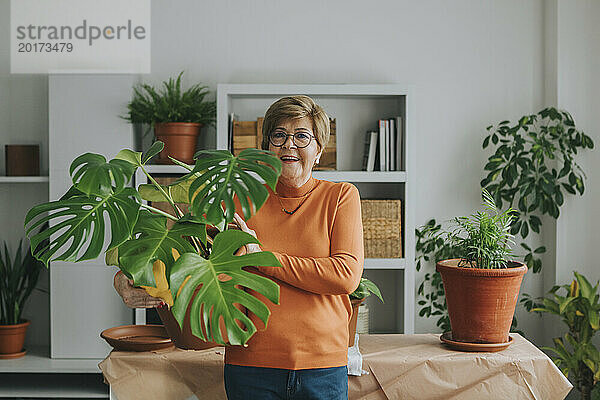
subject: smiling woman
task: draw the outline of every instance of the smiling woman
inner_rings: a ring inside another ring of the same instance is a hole
[[[256,273],[273,279],[280,287],[280,305],[270,305],[271,316],[267,329],[250,312],[249,316],[261,328],[245,347],[236,346],[226,348],[225,387],[229,398],[257,399],[262,398],[286,398],[290,395],[304,399],[347,399],[347,367],[348,322],[351,315],[351,305],[348,295],[357,287],[361,277],[364,258],[360,199],[357,188],[346,182],[336,183],[314,179],[311,174],[329,140],[330,126],[328,117],[324,110],[306,95],[281,98],[269,107],[264,118],[262,149],[272,151],[282,160],[282,171],[275,191],[269,190],[269,197],[261,209],[249,219],[244,218],[239,199],[235,199],[237,213],[236,220],[241,230],[253,235],[260,241],[260,245],[253,244],[240,254],[271,250],[283,267],[279,268],[256,266]],[[262,295],[249,291],[260,299]]]

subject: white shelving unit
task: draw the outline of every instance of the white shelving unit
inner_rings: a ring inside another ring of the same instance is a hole
[[[93,399],[98,398],[109,399],[109,387],[104,384],[98,365],[101,359],[50,359],[47,347],[31,347],[23,358],[12,360],[0,360],[0,398],[57,398],[61,399],[72,398],[84,398]]]
[[[45,183],[49,182],[49,176],[0,176],[0,183]]]
[[[415,244],[413,210],[414,206],[412,164],[412,140],[414,136],[414,100],[413,91],[410,87],[394,84],[363,85],[359,84],[320,85],[220,84],[217,91],[217,149],[228,149],[228,115],[233,112],[242,120],[254,120],[264,114],[269,105],[279,98],[289,95],[304,94],[311,97],[326,110],[330,117],[336,118],[337,171],[314,171],[313,176],[318,179],[350,182],[356,185],[363,198],[401,198],[403,203],[403,218],[402,233],[404,258],[365,259],[365,275],[377,283],[382,290],[387,303],[382,304],[372,296],[368,301],[372,316],[372,331],[379,333],[414,333],[415,303],[414,280],[414,248]],[[401,116],[403,120],[404,150],[402,170],[393,172],[366,172],[361,170],[365,132],[369,130],[377,130],[377,120],[390,117]]]
[[[233,112],[242,120],[253,120],[263,115],[269,105],[280,97],[293,94],[305,94],[310,96],[327,111],[330,116],[336,119],[337,171],[314,171],[313,176],[318,179],[350,182],[356,185],[363,198],[401,198],[403,205],[402,241],[404,258],[369,258],[365,260],[365,276],[377,283],[382,290],[386,303],[382,304],[372,296],[368,301],[372,316],[371,327],[373,333],[414,333],[415,303],[414,280],[415,282],[413,201],[412,146],[414,113],[412,89],[398,85],[227,85],[218,85],[217,100],[217,149],[228,149],[228,115]],[[403,133],[405,152],[401,171],[386,172],[376,171],[372,172],[360,171],[365,131],[376,130],[378,119],[400,115],[404,121]],[[185,169],[176,165],[149,165],[146,170],[151,174],[174,175],[185,173]],[[145,323],[145,312],[139,309],[136,313],[136,323]],[[147,178],[139,170],[136,174],[136,184],[145,183]]]

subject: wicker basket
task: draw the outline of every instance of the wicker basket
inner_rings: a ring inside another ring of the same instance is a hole
[[[365,258],[402,258],[401,221],[401,200],[361,200]]]

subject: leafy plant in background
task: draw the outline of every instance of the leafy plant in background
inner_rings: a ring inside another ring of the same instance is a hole
[[[279,286],[270,279],[245,271],[244,267],[257,265],[281,266],[272,253],[264,251],[235,257],[236,250],[247,243],[260,243],[253,236],[235,229],[228,229],[235,212],[233,197],[237,194],[244,214],[248,219],[262,206],[268,197],[268,190],[248,172],[254,172],[274,190],[281,168],[281,161],[271,152],[255,149],[244,150],[237,157],[223,150],[197,152],[194,167],[173,160],[190,172],[171,185],[162,186],[145,170],[146,163],[163,149],[162,142],[157,142],[144,154],[124,149],[108,162],[103,155],[88,153],[76,158],[71,165],[70,170],[73,185],[61,199],[36,206],[29,211],[24,222],[29,235],[35,227],[46,222],[53,222],[52,227],[31,237],[34,256],[47,265],[50,261],[59,260],[76,262],[96,258],[105,250],[107,264],[116,265],[138,286],[158,287],[154,269],[155,262],[164,267],[164,274],[173,302],[171,310],[181,327],[188,307],[191,301],[190,325],[193,334],[203,340],[226,344],[218,324],[220,319],[224,320],[230,345],[243,345],[257,330],[249,317],[234,306],[239,303],[267,324],[270,313],[268,307],[243,289],[247,288],[257,291],[274,303],[279,302]],[[143,203],[141,199],[154,201],[157,194],[173,208],[170,214]],[[128,182],[139,167],[152,184],[129,187]],[[183,214],[175,203],[183,200],[189,203],[189,213]],[[207,226],[218,230],[213,242],[207,235]],[[110,232],[110,243],[104,247],[105,230]],[[38,247],[47,238],[50,243]],[[105,215],[110,223],[110,229],[105,223]],[[195,288],[200,288],[197,295],[193,298]],[[166,223],[173,220],[172,227]]]
[[[501,209],[504,202],[517,209],[511,228],[511,234],[519,234],[524,241],[531,231],[540,234],[541,215],[548,215],[556,219],[559,215],[559,209],[564,203],[564,192],[583,195],[585,174],[575,160],[578,149],[592,149],[594,144],[591,138],[576,128],[572,117],[568,112],[550,108],[546,108],[536,114],[523,116],[517,123],[511,126],[510,121],[502,121],[496,126],[491,125],[486,128],[488,133],[483,142],[484,150],[491,143],[497,146],[484,168],[489,173],[481,182],[481,186],[487,189],[494,197],[497,206]],[[535,255],[545,253],[545,247],[541,246],[533,250],[524,242],[520,244],[528,252],[524,259],[528,266],[535,273],[539,272],[542,266],[541,259]]]
[[[482,189],[483,204],[486,208],[485,212],[477,211],[469,217],[454,217],[455,230],[445,233],[446,239],[459,253],[460,259],[458,266],[486,269],[508,268],[507,261],[512,254],[511,245],[514,244],[513,237],[509,232],[512,218],[511,214],[514,210],[510,209],[500,212],[497,208],[491,195],[486,189]]]
[[[361,278],[359,285],[355,291],[348,296],[352,299],[359,300],[366,298],[372,294],[374,294],[383,302],[384,302],[383,298],[381,294],[380,290],[375,283],[366,278]]]
[[[21,316],[26,303],[37,284],[40,272],[43,268],[44,264],[34,258],[28,248],[23,246],[22,239],[13,258],[10,253],[6,242],[4,242],[4,250],[0,249],[0,325],[14,325],[23,322]]]
[[[559,316],[568,329],[567,333],[562,337],[553,338],[554,347],[543,347],[544,350],[550,351],[556,355],[553,360],[566,376],[571,378],[576,388],[580,391],[582,400],[588,400],[592,398],[592,390],[600,380],[600,353],[593,343],[593,338],[600,328],[600,307],[598,289],[598,283],[593,287],[583,275],[574,272],[575,278],[570,285],[556,286],[551,289],[547,297],[539,299],[542,303],[535,303],[531,311],[541,313],[549,313]],[[557,294],[560,289],[564,290],[565,296]],[[598,392],[597,387],[593,392]],[[595,393],[596,398],[600,393]]]
[[[505,201],[511,208],[515,207],[510,233],[521,237],[521,247],[525,250],[524,261],[533,272],[539,272],[543,266],[540,257],[546,250],[545,245],[533,249],[524,242],[531,231],[539,234],[542,214],[557,218],[564,199],[564,192],[583,195],[585,174],[575,159],[578,149],[592,149],[594,144],[591,138],[576,128],[570,113],[552,108],[546,108],[536,114],[524,116],[515,124],[505,121],[487,127],[487,134],[483,141],[483,149],[491,145],[496,146],[494,154],[490,156],[484,168],[488,173],[481,183],[492,195],[498,208],[502,208]],[[417,271],[421,268],[422,262],[434,264],[441,259],[456,258],[457,250],[439,238],[442,226],[432,220],[416,231],[416,249]],[[446,331],[450,328],[441,278],[436,271],[426,273],[418,291],[420,308],[419,315],[425,317],[438,316],[437,326]],[[521,302],[529,311],[534,306],[531,298],[525,294]],[[511,330],[516,331],[517,322],[515,317]]]
[[[162,82],[162,87],[157,89],[148,84],[141,84],[134,88],[133,100],[127,105],[128,113],[123,118],[132,123],[138,123],[153,124],[159,122],[183,122],[200,123],[206,125],[214,125],[216,117],[216,101],[206,101],[205,97],[209,94],[208,87],[197,83],[184,91],[181,86],[181,80],[183,73],[182,71],[176,79],[171,78],[167,81]]]

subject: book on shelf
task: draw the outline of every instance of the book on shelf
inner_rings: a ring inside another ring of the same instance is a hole
[[[363,152],[362,167],[362,171],[367,171],[368,160],[370,143],[370,132],[366,132],[364,140]]]
[[[402,162],[404,142],[402,124],[402,117],[398,116],[393,118],[383,119],[378,120],[378,125],[379,129],[378,133],[379,139],[378,149],[377,153],[379,161],[378,163],[380,171],[402,171]],[[363,158],[363,164],[366,162]]]
[[[228,147],[229,151],[233,152],[234,145],[233,140],[233,131],[234,131],[233,127],[234,121],[238,120],[238,116],[234,113],[230,113],[228,117]]]
[[[389,139],[390,144],[389,149],[389,170],[392,171],[396,171],[396,165],[395,161],[396,159],[395,154],[396,156],[395,148],[396,150],[395,142],[396,144],[395,133],[395,120],[390,118],[389,122],[390,130],[389,135],[390,141]]]
[[[404,149],[403,150],[404,142],[402,124],[402,117],[398,116],[395,119],[395,124],[396,148],[395,146],[396,151],[395,164],[398,171],[402,170],[403,153]]]
[[[378,138],[379,134],[375,131],[367,131],[365,137],[365,151],[363,159],[363,170],[370,172],[374,171],[376,163],[378,146]]]
[[[381,119],[379,122],[379,163],[380,171],[386,171],[386,145],[385,147],[386,141],[386,135],[385,120]]]

